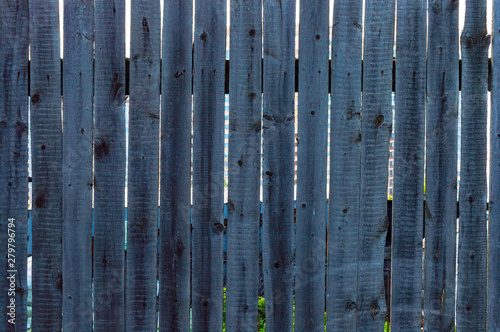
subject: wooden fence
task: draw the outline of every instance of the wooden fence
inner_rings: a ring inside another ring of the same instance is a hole
[[[466,0],[464,31],[459,35],[458,0],[398,0],[373,0],[333,0],[333,27],[329,35],[330,0],[280,0],[163,0],[131,0],[130,61],[125,54],[125,0],[64,0],[64,33],[59,28],[59,2],[55,0],[0,0],[0,308],[0,331],[27,331],[28,137],[31,133],[32,195],[32,331],[190,331],[256,331],[258,324],[259,259],[263,265],[266,331],[382,331],[390,313],[392,331],[493,331],[500,331],[500,212],[496,206],[500,193],[500,42],[486,33],[486,0]],[[229,92],[229,131],[227,224],[224,220],[224,95]],[[389,139],[393,129],[392,90],[395,94],[394,187],[391,216],[387,209]],[[384,288],[384,258],[390,258],[390,297]],[[495,0],[493,34],[500,30],[500,3]],[[458,161],[459,90],[461,94],[461,157]],[[129,99],[129,136],[126,142],[126,95]],[[390,250],[385,249],[390,216]],[[488,113],[488,89],[491,84],[491,109]],[[327,194],[327,160],[330,164],[328,199]],[[459,189],[457,179],[457,162],[461,167]],[[295,54],[298,18],[298,61]],[[129,199],[125,224],[125,192]],[[492,60],[487,64],[492,39]],[[297,181],[294,185],[295,152]],[[226,25],[230,18],[228,45]],[[60,59],[62,39],[64,66]],[[222,254],[227,240],[227,258]]]

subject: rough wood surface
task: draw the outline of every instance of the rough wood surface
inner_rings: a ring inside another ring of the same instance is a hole
[[[226,0],[195,1],[195,14],[193,88],[193,199],[192,268],[192,331],[222,331],[223,291],[223,258],[222,254],[224,230],[223,217],[224,183],[224,113],[225,106],[224,80],[226,33]]]
[[[460,214],[459,225],[457,298],[456,312],[457,331],[487,331],[487,291],[488,287],[487,272],[488,251],[487,220],[486,208],[487,204],[487,184],[486,173],[487,151],[487,97],[488,51],[490,39],[486,29],[486,0],[467,0],[465,22],[461,37],[462,65],[461,140],[461,167],[459,197]]]
[[[129,110],[128,194],[127,219],[126,293],[125,314],[126,331],[155,331],[157,326],[157,264],[158,242],[158,203],[159,169],[159,137],[160,105],[159,87],[160,83],[160,35],[161,25],[159,0],[131,0],[131,51]]]
[[[62,166],[62,131],[61,108],[61,76],[59,36],[59,9],[57,1],[32,0],[29,4],[30,18],[31,96],[31,130],[33,194],[32,219],[33,248],[32,265],[33,294],[32,307],[33,311],[32,330],[49,331],[61,330],[62,322]]]
[[[300,331],[324,331],[325,298],[326,228],[327,218],[326,195],[327,141],[328,109],[328,55],[329,51],[328,22],[329,0],[313,0],[306,6],[300,6],[299,57],[299,72],[298,123],[297,174],[296,266],[295,277],[295,330]]]
[[[264,1],[263,14],[264,38],[263,71],[264,78],[263,85],[263,210],[262,220],[264,288],[266,303],[266,331],[293,331],[293,270],[294,258],[293,251],[294,229],[294,102],[295,52],[295,20],[296,4],[295,0],[279,1]]]
[[[363,60],[362,131],[360,209],[358,265],[358,296],[356,305],[357,315],[357,331],[382,331],[386,314],[386,301],[384,291],[384,248],[386,240],[388,223],[387,210],[387,195],[389,144],[392,128],[392,101],[391,103],[395,7],[395,0],[367,0],[365,4],[365,16]]]
[[[116,330],[122,331],[125,327],[124,267],[125,191],[125,107],[125,40],[125,0],[115,0],[111,3],[104,0],[95,0],[95,56],[94,91],[94,267],[93,275],[94,285],[94,331],[109,331],[110,325]]]
[[[261,82],[262,56],[262,15],[261,0],[231,0],[230,53],[231,62],[230,73],[228,172],[229,176],[228,193],[228,220],[226,328],[227,332],[238,331],[254,331],[257,323],[259,267],[260,172],[261,158]]]
[[[63,273],[63,329],[67,331],[92,331],[92,201],[93,115],[93,21],[94,5],[93,1],[78,1],[72,0],[64,2],[64,51],[63,84],[64,88],[63,121],[63,197],[62,201],[63,225],[63,259],[62,263]]]
[[[327,320],[327,331],[356,331],[357,282],[358,264],[358,234],[360,198],[360,188],[361,118],[361,91],[362,15],[363,2],[358,0],[336,0],[334,4],[332,39],[331,102],[330,159],[330,181],[328,239]]]
[[[160,329],[167,328],[171,331],[190,331],[190,275],[191,195],[191,124],[192,102],[191,88],[192,70],[192,22],[193,6],[191,1],[164,1],[162,88],[162,101],[161,170],[160,235],[160,304],[159,309]]]
[[[28,0],[1,0],[0,5],[1,10],[0,17],[0,36],[2,43],[0,50],[0,114],[0,200],[0,245],[2,252],[0,259],[0,288],[2,292],[0,298],[1,316],[0,331],[20,331],[25,332],[27,328],[27,299],[28,295],[27,274],[27,255],[28,215],[27,211],[28,185],[28,73],[29,18]],[[15,318],[7,315],[10,311],[11,299],[15,299]],[[11,279],[7,279],[13,273],[15,277],[14,294],[10,289]],[[15,252],[9,252],[9,248],[14,248]],[[9,238],[13,238],[15,242],[9,242]],[[15,257],[15,262],[8,260]],[[9,223],[14,225],[9,228]],[[13,268],[8,264],[13,263]]]
[[[426,48],[426,34],[427,4],[425,0],[407,0],[397,2],[397,23],[406,22],[397,25],[396,54],[397,67],[396,72],[394,174],[393,217],[392,236],[391,299],[391,328],[396,331],[411,330],[418,331],[421,327],[422,283],[422,250],[423,228],[425,118]]]
[[[455,321],[456,239],[457,215],[457,159],[458,137],[458,91],[459,75],[458,4],[455,0],[441,1],[434,0],[429,3],[428,49],[427,56],[427,90],[426,157],[425,252],[425,283],[424,287],[425,331],[454,331]]]

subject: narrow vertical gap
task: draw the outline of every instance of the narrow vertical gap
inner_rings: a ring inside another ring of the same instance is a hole
[[[124,230],[125,237],[125,252],[127,248],[127,232],[128,210],[128,191],[129,157],[129,100],[128,96],[125,96],[125,161],[126,159],[125,166],[125,207],[124,205],[125,211],[125,225],[124,223],[125,231]]]
[[[487,93],[488,98],[487,105],[487,160],[487,164],[486,162],[487,167],[486,174],[487,188],[490,188],[490,173],[491,167],[490,163],[491,159],[491,93],[489,90]],[[490,190],[487,190],[487,201],[489,204],[490,198]],[[489,232],[489,223],[487,223],[487,228]],[[487,212],[489,213],[489,208]]]
[[[361,49],[361,71],[360,111],[361,115],[360,124],[360,131],[361,139],[359,153],[359,159],[360,163],[359,170],[359,189],[358,193],[359,197],[358,202],[358,223],[357,246],[359,248],[361,248],[361,234],[362,224],[361,215],[362,201],[361,203],[362,193],[361,191],[362,187],[362,176],[363,172],[362,155],[362,148],[364,143],[363,122],[363,112],[364,108],[363,101],[363,81],[363,62],[364,56],[365,24],[366,19],[365,14],[366,2],[362,0],[362,12],[361,16],[362,22],[361,21],[362,26],[361,41],[362,42]],[[356,272],[356,292],[355,303],[359,305],[359,274],[360,250],[358,249]],[[356,311],[356,317],[355,321],[356,329],[358,329],[358,315]]]
[[[228,201],[228,186],[229,182],[228,171],[228,158],[229,136],[229,98],[230,98],[229,94],[225,94],[224,118],[224,203],[226,204]],[[228,217],[224,215],[224,218]]]
[[[295,120],[294,131],[294,201],[296,201],[297,197],[297,161],[298,145],[299,141],[298,136],[298,94],[299,93],[295,92],[294,99],[294,116]]]
[[[190,204],[192,207],[193,203],[193,152],[193,141],[194,129],[193,125],[194,111],[194,97],[192,93],[191,119],[191,127],[190,148],[190,161],[191,165],[190,170],[190,181],[191,185],[190,194]]]
[[[425,282],[425,274],[426,248],[425,219],[425,211],[424,209],[423,219],[423,223],[422,256],[422,263],[421,267],[422,275],[422,287],[421,291],[422,295],[422,301],[421,308],[422,312],[421,319],[423,326],[425,326]],[[427,98],[425,98],[424,104],[425,106],[424,113],[424,160],[423,189],[423,194],[424,202],[422,203],[424,208],[427,200],[426,188],[427,180],[427,131],[428,109]],[[429,13],[428,15],[429,5],[427,1],[426,14],[426,39],[425,37],[426,45],[426,57],[429,49]],[[426,79],[424,91],[427,96],[427,79]],[[427,60],[426,63],[427,66]]]
[[[455,263],[457,268],[455,270],[455,327],[457,324],[457,310],[458,288],[458,267],[459,259],[458,261],[459,245],[459,231],[460,225],[459,210],[459,206],[458,204],[460,191],[461,157],[461,132],[462,104],[461,91],[458,91],[458,125],[457,164],[457,207],[456,238],[456,258]],[[459,33],[461,34],[463,27],[463,18],[462,14],[465,15],[464,10],[463,13],[460,11],[460,18]],[[461,47],[461,43],[459,41],[459,47]]]
[[[64,42],[64,38],[62,38],[64,35],[63,30],[64,32],[64,0],[60,0],[59,3],[59,20],[60,36],[59,41],[60,51],[60,55],[61,59],[63,58]],[[62,79],[61,81],[61,86],[62,84]]]
[[[92,133],[91,137],[92,141],[92,178],[91,182],[92,188],[91,211],[91,225],[92,229],[91,234],[92,238],[91,243],[91,264],[92,268],[91,279],[91,290],[92,288],[91,300],[92,326],[95,326],[95,317],[94,313],[95,305],[94,278],[94,258],[95,260],[94,249],[95,249],[94,242],[95,236],[94,238],[95,221],[94,217],[95,187],[95,124],[95,91],[94,87],[95,77],[95,55],[96,51],[95,34],[95,1],[93,1],[94,10],[93,11],[93,21],[94,21],[92,29],[93,39],[93,55],[92,59],[93,65],[93,72],[92,87],[93,91],[92,96]]]
[[[392,125],[391,134],[389,142],[389,151],[388,174],[388,185],[387,190],[388,200],[393,200],[394,176],[394,155],[395,137],[394,133],[395,127],[395,94],[393,91],[391,94],[391,99],[392,117],[391,121]]]
[[[160,285],[159,281],[160,273],[160,267],[161,237],[160,231],[161,215],[160,211],[161,205],[161,147],[162,141],[161,137],[162,123],[162,111],[161,113],[162,105],[162,96],[160,91],[159,100],[159,109],[158,144],[158,194],[157,227],[157,257],[156,264],[157,262],[156,283],[156,295],[155,299],[156,303],[155,318],[157,330],[159,327],[159,299]],[[162,34],[163,28],[163,2],[161,2],[160,34]],[[160,57],[162,53],[162,47],[161,45],[162,41],[162,37],[160,37]],[[160,75],[160,86],[161,84],[161,73]],[[160,65],[161,63],[161,57],[160,59]]]
[[[298,91],[299,84],[298,83],[299,67],[295,64],[295,77],[296,81],[295,85],[297,89],[294,96],[294,113],[295,117],[294,134],[294,212],[294,221],[292,233],[294,238],[293,247],[294,270],[292,283],[294,295],[293,306],[293,323],[295,327],[295,299],[296,271],[295,267],[296,263],[296,241],[295,243],[297,225],[296,221],[298,204],[297,203],[297,179],[298,147],[299,142],[298,131],[299,122]],[[300,16],[300,10],[301,0],[297,0],[296,3],[295,34],[295,63],[298,63],[299,52]]]
[[[190,225],[192,228],[193,220],[193,207],[192,209],[193,203],[193,154],[194,156],[193,142],[194,126],[193,128],[194,110],[194,95],[192,91],[191,98],[191,123],[190,148],[190,212],[189,217],[190,215]],[[193,328],[192,311],[192,306],[190,306],[190,332]],[[194,38],[194,20],[195,6],[193,3],[193,40]],[[192,264],[192,252],[190,258],[190,271],[193,271]],[[190,235],[190,247],[192,251],[192,232]],[[190,286],[192,283],[192,273],[190,273]],[[191,300],[193,297],[191,293]]]
[[[125,0],[125,54],[126,58],[130,58],[130,46],[131,26],[131,0]]]
[[[261,76],[262,77],[261,84],[261,101],[260,124],[260,162],[259,185],[259,198],[260,203],[259,205],[260,209],[260,213],[262,214],[263,194],[263,155],[264,151],[263,146],[264,142],[263,131],[263,109],[264,103],[263,92],[264,78],[263,80],[264,71],[264,67],[262,59]],[[261,22],[260,20],[261,28],[261,58],[264,59],[264,11],[263,4],[261,1]],[[259,251],[259,263],[260,261],[259,268],[262,272],[262,246]],[[259,235],[259,243],[262,244],[262,234],[260,230]],[[262,276],[262,274],[258,273]]]
[[[32,298],[32,279],[32,266],[33,262],[31,253],[32,253],[32,192],[32,183],[31,180],[28,184],[28,232],[29,240],[28,238],[27,263],[27,276],[28,294],[28,298]],[[30,110],[31,100],[28,95],[28,177],[32,178],[32,149],[31,140],[31,114]],[[27,326],[29,330],[31,327],[31,320],[32,316],[27,317]],[[33,306],[28,303],[28,308]]]
[[[230,27],[231,21],[230,23],[231,16],[231,12],[230,8],[231,0],[227,0],[226,3],[226,49],[226,60],[228,60],[230,56]],[[201,1],[203,0],[199,0]]]

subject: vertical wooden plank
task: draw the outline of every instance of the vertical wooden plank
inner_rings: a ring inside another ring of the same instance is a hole
[[[295,330],[300,331],[324,331],[325,296],[326,230],[327,213],[326,200],[327,133],[328,117],[328,79],[329,71],[328,52],[329,43],[328,24],[329,0],[315,0],[306,4],[301,2],[300,11],[299,56],[298,139],[297,164],[296,268],[295,283]]]
[[[1,11],[0,16],[0,34],[3,46],[0,50],[0,114],[0,202],[0,247],[2,251],[0,258],[0,288],[2,292],[0,299],[2,322],[0,326],[0,331],[27,331],[27,297],[28,293],[27,278],[27,251],[28,217],[27,210],[28,188],[28,157],[27,140],[28,118],[28,57],[29,35],[29,12],[27,0],[2,0],[0,4]],[[11,314],[11,300],[15,301],[15,316]],[[11,281],[16,285],[11,288]],[[10,277],[14,274],[15,280]]]
[[[404,330],[421,330],[422,282],[422,249],[423,227],[425,116],[426,50],[427,4],[426,0],[398,1],[397,5],[396,76],[396,95],[394,171],[393,220],[392,234],[391,327],[394,331]]]
[[[365,16],[363,62],[362,126],[361,163],[360,214],[359,234],[358,269],[357,331],[382,331],[386,314],[386,303],[384,285],[384,249],[388,227],[387,206],[387,197],[389,142],[392,130],[392,73],[394,37],[395,0],[366,0],[365,5]]]
[[[224,230],[223,217],[224,182],[224,110],[225,106],[224,83],[226,28],[226,0],[195,1],[194,65],[193,96],[194,100],[193,117],[193,204],[192,293],[192,331],[222,331],[223,289],[223,264],[222,255]]]
[[[261,107],[262,27],[262,8],[260,0],[231,0],[230,50],[229,111],[229,137],[228,168],[229,174],[228,197],[227,292],[226,319],[226,331],[254,331],[257,324],[259,261],[260,176],[261,150]]]
[[[293,251],[294,229],[294,131],[295,59],[295,22],[296,4],[295,0],[279,1],[263,1],[263,39],[264,43],[263,66],[263,210],[262,220],[264,289],[266,302],[266,329],[270,331],[293,331],[293,270],[294,256]]]
[[[361,113],[361,96],[362,14],[363,2],[359,0],[335,0],[334,4],[332,40],[331,103],[330,164],[330,179],[328,243],[327,318],[327,331],[356,331],[358,240],[360,179]]]
[[[425,331],[453,331],[455,323],[456,234],[457,210],[457,163],[458,133],[458,85],[459,81],[458,2],[453,0],[443,1],[431,0],[429,4],[429,13],[427,65],[427,79],[426,166],[425,244],[425,289],[424,293],[425,323]]]
[[[63,101],[63,197],[62,201],[63,221],[63,255],[62,259],[63,277],[63,329],[73,331],[90,331],[92,327],[92,188],[93,176],[92,172],[93,118],[93,17],[94,5],[93,1],[84,1],[66,0],[64,4],[64,56],[63,78],[64,92]]]
[[[192,81],[192,27],[193,5],[192,1],[165,1],[163,21],[162,94],[161,177],[160,228],[160,299],[159,314],[161,331],[166,328],[170,331],[190,331],[190,284],[191,188],[191,127],[192,105],[191,85]]]
[[[493,56],[492,60],[493,70],[491,98],[492,102],[491,111],[491,125],[490,146],[491,150],[490,173],[489,236],[489,247],[488,276],[489,283],[488,300],[488,325],[489,331],[500,330],[500,302],[500,211],[497,206],[500,201],[500,1],[494,1],[493,36]]]
[[[49,1],[31,0],[30,4],[31,88],[31,107],[33,202],[32,212],[33,226],[33,299],[32,306],[33,310],[32,327],[35,330],[51,331],[60,330],[62,325],[62,170],[62,130],[61,107],[61,76],[59,34],[59,12],[58,1]]]
[[[487,196],[486,168],[487,152],[487,98],[488,66],[488,51],[490,39],[486,29],[486,0],[467,0],[466,5],[466,16],[461,38],[462,62],[462,74],[461,161],[461,175],[459,193],[459,202],[460,210],[459,229],[457,299],[457,331],[487,331],[487,262],[488,258],[487,245],[487,216],[486,212]]]
[[[159,97],[160,71],[160,31],[161,27],[160,10],[160,0],[131,0],[131,55],[129,93],[129,152],[127,224],[127,249],[126,264],[127,270],[125,299],[126,331],[155,331],[157,326],[156,304],[157,286],[158,218],[159,154],[159,137],[160,101]]]
[[[95,67],[94,90],[94,272],[94,331],[108,331],[110,326],[117,330],[124,330],[124,227],[125,213],[124,209],[125,151],[125,42],[124,34],[125,0],[104,1],[106,0],[95,0]]]

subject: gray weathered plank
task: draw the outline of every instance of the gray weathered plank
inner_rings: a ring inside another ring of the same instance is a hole
[[[61,109],[61,76],[59,34],[59,12],[58,1],[31,0],[29,4],[30,19],[31,91],[32,174],[33,182],[32,186],[33,200],[32,214],[33,254],[33,299],[32,306],[33,310],[32,325],[33,330],[53,331],[60,330],[62,323],[62,179],[62,132]]]
[[[227,282],[226,331],[254,331],[257,323],[259,265],[260,172],[261,156],[261,108],[262,30],[262,9],[260,0],[231,0],[230,55],[229,139],[228,166],[229,181],[228,188],[228,209]]]
[[[116,330],[124,330],[124,305],[125,301],[124,294],[124,215],[125,149],[125,41],[124,33],[125,19],[125,0],[112,1],[95,0],[95,61],[94,94],[94,267],[93,275],[94,281],[94,331],[109,331],[110,325]]]
[[[493,70],[492,83],[491,127],[490,146],[491,150],[490,177],[489,228],[489,247],[488,276],[489,283],[488,300],[488,325],[489,331],[500,330],[500,297],[500,211],[497,206],[500,201],[500,33],[500,17],[500,1],[494,1],[493,38],[493,55],[492,62]]]
[[[226,0],[195,1],[194,65],[193,96],[194,103],[193,112],[193,228],[192,268],[192,331],[222,331],[223,289],[223,261],[222,250],[224,230],[223,219],[224,177],[224,109],[225,105],[224,84],[226,29]]]
[[[294,258],[293,251],[294,229],[294,102],[295,52],[295,22],[296,0],[277,1],[273,0],[263,2],[264,49],[263,62],[263,205],[262,220],[264,288],[266,301],[266,331],[293,331],[293,268]]]
[[[28,181],[28,141],[28,55],[29,35],[28,24],[29,17],[28,0],[2,0],[0,4],[1,11],[0,16],[0,37],[2,41],[0,52],[0,114],[0,202],[0,244],[2,252],[0,256],[0,288],[2,292],[0,299],[2,322],[0,326],[0,331],[20,331],[25,332],[27,328],[27,297],[28,293],[27,276],[27,244],[28,222],[27,217]],[[15,270],[15,290],[10,289],[10,270]],[[15,317],[10,315],[10,308],[12,299],[15,299]],[[9,247],[15,250],[9,258]],[[9,242],[9,238],[13,238],[15,242]],[[15,257],[15,262],[8,260]],[[9,263],[15,264],[10,268]]]
[[[191,88],[192,74],[192,23],[193,5],[191,1],[165,1],[163,21],[162,94],[161,177],[160,228],[160,293],[159,304],[160,329],[168,328],[169,331],[190,331],[190,283],[191,189],[191,124],[192,102]]]
[[[326,230],[327,216],[326,197],[327,136],[328,114],[328,78],[329,74],[328,51],[329,43],[328,24],[329,0],[313,0],[306,6],[300,6],[299,57],[299,74],[297,175],[296,258],[295,291],[295,330],[300,331],[324,331],[325,296]]]
[[[457,159],[458,137],[458,87],[459,79],[458,2],[453,0],[443,1],[434,0],[429,2],[429,11],[427,71],[426,169],[425,248],[425,285],[424,291],[425,331],[454,331],[455,321],[456,236],[457,208]]]
[[[467,0],[465,22],[461,37],[462,65],[461,140],[461,174],[459,193],[460,216],[459,223],[457,298],[456,312],[457,318],[457,331],[487,331],[487,263],[488,259],[487,246],[487,216],[486,212],[487,198],[486,164],[487,158],[487,98],[488,52],[491,37],[487,35],[486,24],[486,0]]]
[[[427,5],[426,0],[410,1],[398,1],[397,14],[396,51],[396,101],[394,159],[394,196],[393,201],[391,291],[391,328],[397,331],[409,330],[418,331],[421,325],[422,301],[422,257],[424,181],[425,107],[425,80]]]
[[[160,74],[160,32],[161,28],[160,9],[160,0],[131,0],[131,54],[129,94],[129,128],[127,232],[126,280],[125,289],[125,321],[126,331],[155,331],[157,326],[157,318],[156,314],[158,233],[158,197],[159,175],[159,140],[160,98],[159,94]]]
[[[423,0],[406,0],[397,2],[397,22],[396,57],[397,65],[396,70],[395,125],[394,174],[393,216],[392,238],[391,327],[394,331],[410,330],[419,331],[421,326],[422,284],[422,249],[423,227],[425,116],[426,50],[427,1]]]
[[[328,241],[327,331],[356,331],[357,282],[358,262],[358,240],[360,179],[361,115],[361,82],[362,26],[362,12],[363,2],[359,0],[335,0],[334,5],[332,39],[331,105],[330,158],[330,179]]]
[[[387,197],[389,142],[392,130],[392,104],[391,100],[392,82],[392,72],[394,36],[395,0],[367,0],[365,4],[365,14],[363,63],[362,128],[360,210],[358,262],[358,296],[356,305],[357,315],[357,331],[382,331],[387,310],[384,290],[384,249],[388,225],[387,210]]]
[[[64,52],[63,83],[64,87],[63,122],[63,169],[62,173],[63,187],[62,211],[63,215],[63,255],[62,259],[63,279],[63,329],[71,331],[92,331],[92,199],[93,117],[93,23],[94,1],[77,1],[73,0],[64,2]]]

